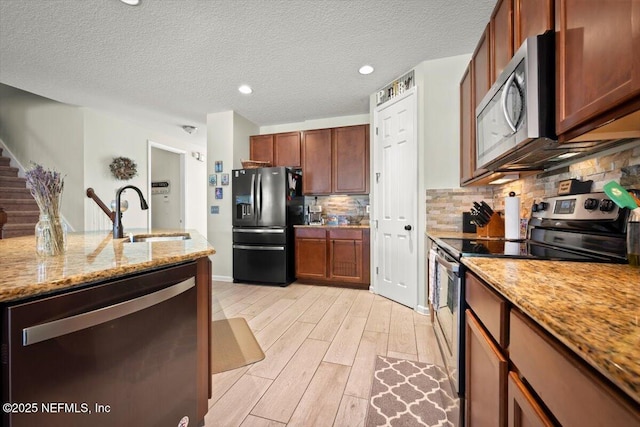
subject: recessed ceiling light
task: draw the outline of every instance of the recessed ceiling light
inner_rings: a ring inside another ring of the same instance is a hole
[[[135,6],[139,5],[140,1],[141,0],[120,0],[121,2],[131,6]]]
[[[365,75],[371,74],[374,70],[374,69],[372,66],[368,65],[364,65],[359,69],[359,73]]]
[[[250,86],[246,85],[241,85],[238,89],[240,93],[245,94],[251,94],[253,90],[252,89]]]

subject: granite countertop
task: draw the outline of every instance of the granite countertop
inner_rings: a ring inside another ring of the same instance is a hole
[[[67,249],[64,255],[39,259],[35,252],[35,236],[28,236],[0,240],[0,302],[7,302],[62,290],[86,283],[94,282],[201,258],[215,253],[214,248],[197,231],[187,230],[192,239],[173,241],[128,243],[128,238],[113,240],[110,232],[69,233]],[[146,230],[126,230],[142,235],[149,235]],[[164,234],[173,234],[155,232],[151,235]]]
[[[640,404],[640,292],[640,269],[620,264],[612,264],[477,257],[463,257],[462,262],[476,274],[584,360],[616,384]]]
[[[370,225],[351,224],[345,225],[329,225],[323,224],[325,225],[294,225],[294,228],[328,228],[335,229],[333,228],[356,229],[369,229]]]

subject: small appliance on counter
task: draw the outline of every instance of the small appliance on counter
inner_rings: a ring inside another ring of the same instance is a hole
[[[323,225],[324,222],[322,216],[322,206],[320,205],[315,204],[313,205],[308,206],[309,225]]]

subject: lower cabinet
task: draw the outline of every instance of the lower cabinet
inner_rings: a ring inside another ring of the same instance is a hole
[[[494,342],[471,310],[467,310],[466,315],[465,348],[466,352],[465,417],[466,421],[465,425],[469,427],[478,426],[492,426],[501,427],[506,425],[506,379],[508,368],[508,363],[501,350]]]
[[[465,426],[470,427],[499,426],[640,426],[640,413],[623,393],[604,379],[574,353],[520,311],[490,286],[472,274],[467,272],[465,292],[468,308],[466,312],[465,381]]]
[[[314,281],[322,283],[341,284],[368,285],[370,281],[369,229],[341,229],[319,228],[296,228],[295,236],[296,270],[296,276],[299,281]]]

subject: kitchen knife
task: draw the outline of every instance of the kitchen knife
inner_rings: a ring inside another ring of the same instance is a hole
[[[476,212],[478,212],[478,216],[482,219],[486,226],[490,220],[491,216],[479,203],[475,202],[473,202],[475,207]]]
[[[481,200],[482,207],[483,207],[485,212],[488,213],[489,217],[495,212],[493,210],[486,202],[482,201]]]
[[[488,220],[486,219],[485,215],[481,213],[478,209],[472,208],[471,209],[472,215],[474,219],[474,221],[479,227],[483,227],[487,225],[488,224]]]

